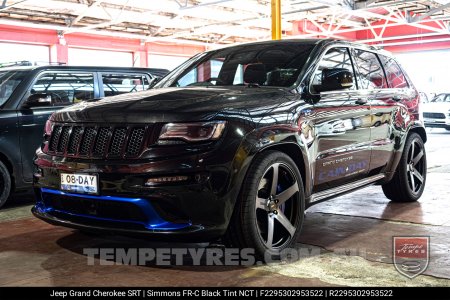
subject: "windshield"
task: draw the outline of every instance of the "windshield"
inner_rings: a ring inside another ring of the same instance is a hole
[[[28,71],[0,71],[0,107],[5,103],[6,103],[16,88],[19,84],[24,78],[27,72]]]
[[[156,88],[169,87],[204,86],[244,86],[248,85],[259,86],[288,87],[295,83],[314,45],[295,42],[281,42],[264,44],[242,45],[204,53],[198,55],[174,70],[155,86]]]
[[[435,98],[430,101],[432,102],[450,102],[450,94],[440,94],[435,97]]]

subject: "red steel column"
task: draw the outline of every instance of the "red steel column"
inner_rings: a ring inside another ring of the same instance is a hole
[[[50,62],[53,63],[68,64],[68,47],[67,45],[57,44],[53,44],[55,45],[50,45]]]

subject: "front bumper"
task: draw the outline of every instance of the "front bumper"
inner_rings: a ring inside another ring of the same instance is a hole
[[[148,236],[154,239],[169,239],[177,241],[208,241],[216,239],[225,233],[239,190],[239,184],[233,184],[232,157],[223,156],[219,159],[208,155],[189,155],[164,161],[119,162],[87,161],[51,156],[38,151],[35,163],[38,170],[34,177],[34,189],[37,201],[32,211],[35,216],[49,223],[89,231],[141,236]],[[60,173],[70,173],[97,174],[99,182],[99,195],[88,195],[61,191],[60,182]],[[144,184],[148,178],[162,175],[185,175],[189,177],[188,181],[177,183],[170,182],[148,187]]]

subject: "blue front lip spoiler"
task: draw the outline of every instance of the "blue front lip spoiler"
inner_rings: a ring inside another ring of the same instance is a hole
[[[112,196],[100,196],[81,194],[68,193],[63,191],[41,188],[42,199],[45,203],[45,194],[61,195],[69,197],[73,197],[97,200],[101,201],[101,200],[125,202],[132,203],[137,206],[144,214],[147,218],[148,222],[144,222],[128,220],[111,219],[82,214],[75,214],[70,212],[58,210],[51,207],[43,207],[40,205],[36,205],[36,208],[44,212],[49,213],[53,211],[79,217],[105,221],[122,222],[140,224],[150,230],[159,231],[157,230],[165,231],[182,229],[193,225],[190,223],[174,223],[163,220],[147,200],[140,198],[131,198]]]

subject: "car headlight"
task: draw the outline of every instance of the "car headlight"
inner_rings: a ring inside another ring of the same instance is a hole
[[[198,142],[203,141],[216,140],[220,138],[224,130],[226,125],[226,121],[214,121],[210,122],[181,123],[168,123],[162,128],[159,140],[183,140],[189,142]]]

